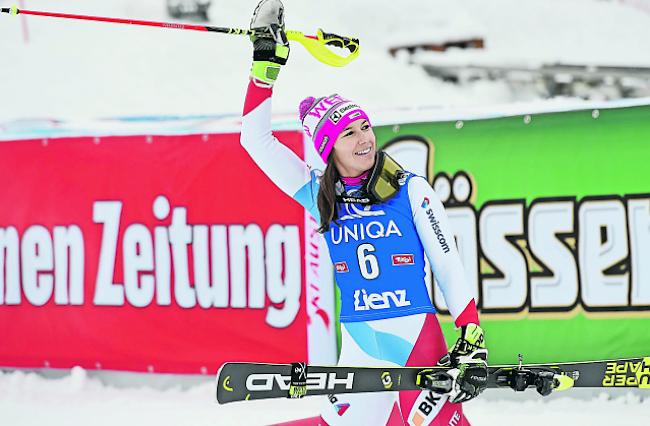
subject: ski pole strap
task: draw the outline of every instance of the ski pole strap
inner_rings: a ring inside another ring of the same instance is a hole
[[[307,393],[306,377],[307,379],[307,364],[303,362],[291,363],[291,379],[289,388],[288,397],[292,399],[305,397]]]
[[[322,29],[318,29],[318,37],[324,41],[326,45],[332,45],[336,47],[348,49],[352,55],[353,54],[356,53],[359,48],[359,39],[341,36],[333,33],[325,33]]]
[[[307,36],[301,32],[290,30],[286,32],[287,38],[291,41],[296,41],[303,45],[316,59],[328,65],[336,67],[342,67],[348,64],[359,55],[359,40],[355,38],[341,36],[331,33],[325,33],[319,28],[316,36]],[[328,46],[332,46],[348,50],[350,53],[346,56],[340,55],[329,49]]]

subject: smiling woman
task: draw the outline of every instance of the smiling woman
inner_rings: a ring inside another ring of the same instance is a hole
[[[311,96],[305,99],[300,103],[299,111],[304,131],[313,141],[315,147],[322,159],[327,165],[321,183],[321,187],[317,199],[320,216],[321,232],[328,231],[330,222],[335,222],[338,218],[336,203],[337,194],[336,185],[342,176],[349,184],[354,181],[358,184],[368,177],[369,171],[375,164],[375,156],[376,142],[367,114],[356,104],[337,95],[317,99]]]
[[[440,200],[425,178],[406,171],[383,151],[376,152],[376,141],[369,117],[359,105],[339,95],[317,98],[309,97],[300,102],[299,111],[304,131],[326,165],[324,172],[313,170],[272,135],[270,122],[272,87],[289,55],[289,46],[284,31],[283,7],[279,0],[262,0],[255,11],[251,25],[257,34],[254,40],[254,59],[242,118],[241,143],[256,163],[279,188],[308,210],[317,221],[328,246],[341,296],[341,328],[342,344],[339,364],[362,366],[432,366],[443,359],[450,363],[451,392],[433,397],[429,390],[337,395],[326,402],[315,424],[344,425],[370,424],[467,425],[460,403],[475,397],[485,388],[487,373],[484,335],[479,323],[474,296],[467,283],[446,213]],[[449,354],[425,282],[425,256],[429,260],[450,312],[463,334]]]

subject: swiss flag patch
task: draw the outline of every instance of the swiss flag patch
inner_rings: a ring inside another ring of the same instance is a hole
[[[396,255],[392,255],[392,266],[409,265],[413,265],[414,263],[414,255],[412,254],[394,254]]]
[[[343,261],[344,262],[336,262],[335,264],[335,268],[336,272],[340,273],[344,273],[349,271],[349,269],[347,263]]]

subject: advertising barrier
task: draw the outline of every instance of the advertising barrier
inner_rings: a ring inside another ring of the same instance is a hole
[[[22,367],[74,367],[181,373],[212,373],[225,361],[334,363],[336,358],[332,265],[314,219],[268,180],[240,146],[234,118],[231,133],[166,136],[122,136],[38,138],[0,142],[0,334],[0,365]],[[378,143],[409,170],[427,177],[446,206],[471,288],[475,291],[492,363],[513,363],[523,353],[525,362],[557,362],[645,356],[650,354],[650,111],[650,105],[636,105],[504,116],[473,116],[451,121],[446,119],[375,126]],[[291,149],[319,169],[319,159],[295,124],[283,123],[275,134]],[[434,285],[432,295],[450,345],[457,337],[440,292]],[[143,127],[152,123],[125,123]],[[57,126],[54,133],[70,131]]]
[[[210,135],[77,137],[0,142],[0,318],[0,362],[1,366],[68,368],[77,365],[87,368],[203,374],[214,373],[223,362],[237,360],[284,362],[308,359],[308,328],[320,327],[321,355],[334,345],[332,340],[334,323],[332,308],[322,304],[327,299],[315,283],[322,260],[314,247],[314,227],[301,207],[277,189],[256,166],[239,144],[239,134]],[[298,156],[304,154],[302,133],[286,131],[277,134]]]
[[[476,294],[490,352],[490,363],[517,362],[517,353],[522,353],[526,362],[587,360],[650,355],[650,143],[650,105],[623,108],[596,109],[492,118],[391,125],[374,128],[378,142],[407,168],[428,178],[444,203],[452,223],[469,282]],[[449,342],[454,342],[458,335],[448,317],[444,328]],[[437,307],[443,314],[447,308],[437,287],[433,296]]]

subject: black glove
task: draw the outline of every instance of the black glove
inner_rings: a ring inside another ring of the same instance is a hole
[[[461,337],[457,341],[450,353],[441,359],[439,364],[453,367],[446,372],[453,380],[449,394],[449,401],[453,403],[459,403],[468,401],[479,395],[487,386],[487,378],[488,374],[487,363],[487,350],[485,344],[484,333],[480,326],[471,323],[462,327]]]
[[[263,0],[257,5],[252,18],[250,28],[254,33],[251,37],[254,49],[251,78],[268,86],[272,86],[278,76],[281,66],[286,64],[290,52],[289,43],[285,32],[284,19],[284,6],[280,0]]]

